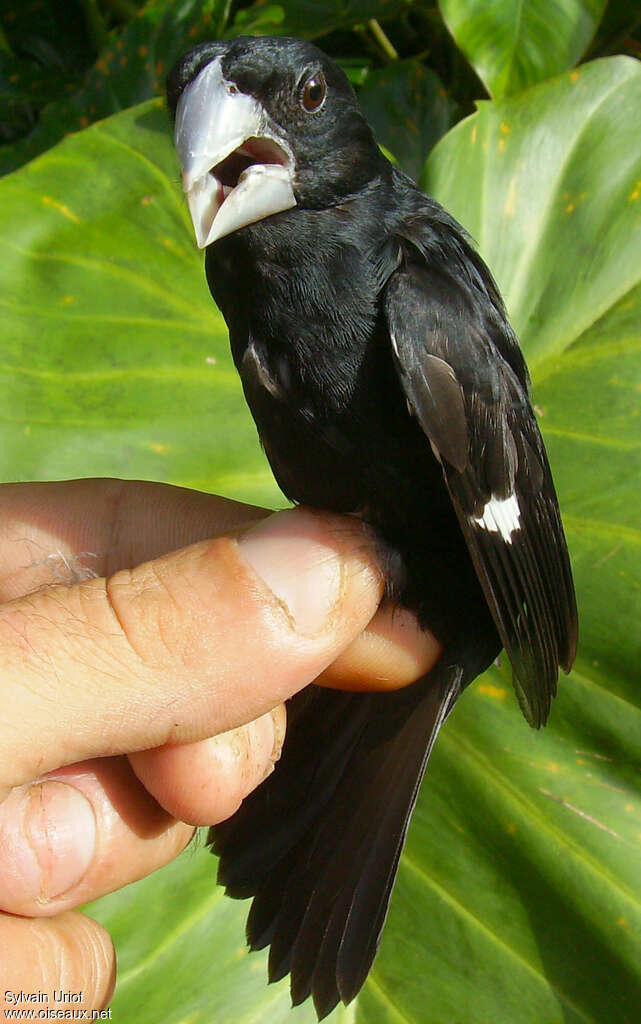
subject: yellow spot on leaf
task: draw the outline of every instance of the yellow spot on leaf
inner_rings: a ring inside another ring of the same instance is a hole
[[[74,296],[69,295],[65,295],[60,301],[62,305],[68,306],[76,303],[76,299]]]
[[[498,144],[498,148],[499,154],[503,152],[505,148],[505,138],[504,140],[503,138],[499,140]]]
[[[563,193],[563,198],[566,203],[565,209],[566,213],[571,213],[575,210],[577,206],[585,201],[587,193],[583,192],[572,196],[569,192]]]
[[[516,196],[516,180],[512,179],[510,182],[504,208],[504,215],[508,217],[514,215]]]
[[[144,195],[141,200],[141,204],[145,206],[149,205],[152,201],[152,196],[150,195]]]
[[[641,195],[641,180],[636,183],[627,200],[631,202],[638,200]]]
[[[625,918],[624,917],[620,917],[617,921],[617,925],[621,927],[625,927],[627,926],[627,922]]]
[[[514,823],[509,823],[507,827],[509,834],[513,835],[515,832],[515,827]]]
[[[476,144],[477,134],[477,124],[475,123],[473,127],[471,138],[472,144]]]
[[[482,694],[498,700],[504,700],[507,695],[507,691],[503,688],[495,686],[491,684],[486,683],[478,685],[478,691]]]
[[[141,58],[145,58],[146,57],[148,52],[148,48],[144,45],[141,45],[138,49],[138,54]]]
[[[31,433],[31,427],[28,423],[24,428],[24,435],[28,437]]]
[[[575,70],[571,73],[570,78],[572,82],[575,82],[579,80],[580,74],[578,70]]]
[[[155,443],[150,443],[149,446],[151,450],[159,454],[166,454],[169,450],[169,446],[165,444]]]
[[[554,773],[558,773],[559,769],[558,764],[554,762],[548,762],[545,766],[550,772]]]
[[[45,206],[51,207],[57,210],[68,219],[77,224],[80,223],[80,219],[64,204],[63,204],[49,196],[43,196],[42,201]]]
[[[509,124],[505,121],[501,121],[500,126],[500,130],[502,133],[507,135],[511,132],[511,128]]]
[[[626,803],[624,808],[626,812],[630,813],[630,812],[634,811],[634,805],[630,803]]]

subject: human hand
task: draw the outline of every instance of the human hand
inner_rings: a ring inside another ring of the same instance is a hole
[[[264,510],[189,491],[155,484],[98,480],[0,487],[0,696],[3,711],[0,722],[0,994],[58,989],[84,993],[74,1008],[97,1009],[108,1003],[115,979],[115,956],[109,935],[96,923],[73,908],[149,873],[179,854],[198,825],[224,820],[271,770],[280,753],[286,727],[283,701],[312,680],[355,688],[391,688],[410,682],[435,662],[439,648],[404,612],[375,611],[383,589],[370,542],[358,520],[294,509],[264,520]]]

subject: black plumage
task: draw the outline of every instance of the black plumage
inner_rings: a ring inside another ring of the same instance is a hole
[[[252,949],[270,945],[270,980],[289,974],[295,1004],[312,995],[320,1017],[357,995],[376,953],[411,812],[435,737],[462,690],[506,648],[520,705],[531,726],[545,724],[561,666],[568,672],[577,648],[577,615],[570,567],[549,465],[530,401],[528,372],[491,274],[459,224],[381,154],[342,71],[312,45],[288,39],[243,38],[201,46],[183,58],[169,76],[168,89],[185,186],[200,244],[206,247],[207,283],[229,326],[232,352],[259,434],[279,485],[292,501],[362,516],[378,532],[389,598],[414,611],[444,645],[440,662],[424,679],[395,694],[348,694],[311,687],[289,702],[288,738],[276,770],[229,821],[212,829],[211,846],[220,856],[219,878],[233,897],[254,897],[246,929]]]

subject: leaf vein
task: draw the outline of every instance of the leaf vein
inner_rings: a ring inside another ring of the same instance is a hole
[[[197,910],[181,919],[178,925],[170,932],[164,932],[165,938],[149,954],[138,961],[135,966],[119,975],[118,982],[119,992],[130,981],[152,964],[160,957],[177,941],[197,923],[211,911],[212,907],[224,897],[224,890],[217,886],[212,890],[210,895],[203,902],[199,903]]]
[[[601,437],[583,432],[576,431],[572,431],[559,427],[544,425],[544,434],[596,445],[625,451],[632,450],[641,449],[641,441],[634,441],[620,440],[615,438]]]
[[[530,817],[536,824],[540,831],[548,834],[552,843],[563,849],[589,872],[608,884],[621,898],[631,904],[635,911],[641,915],[641,903],[636,894],[632,892],[615,876],[604,868],[604,864],[599,862],[565,832],[550,822],[540,809],[505,777],[489,764],[486,757],[481,754],[469,737],[457,733],[455,740],[444,731],[439,740],[441,747],[445,746],[456,747],[456,757],[463,756],[474,762],[492,785],[520,808],[523,814]]]
[[[489,937],[491,941],[515,960],[544,987],[550,989],[560,1001],[569,1008],[582,1020],[589,1024],[597,1023],[575,1004],[563,993],[533,964],[529,962],[507,943],[483,921],[462,904],[448,889],[431,876],[405,852],[401,863],[415,873],[424,882],[435,891],[462,917],[469,920],[472,924]]]
[[[388,1008],[401,1024],[413,1024],[413,1022],[398,1009],[385,989],[380,980],[376,980],[375,974],[378,972],[373,971],[368,978],[368,987],[374,990],[378,996],[380,1001]]]

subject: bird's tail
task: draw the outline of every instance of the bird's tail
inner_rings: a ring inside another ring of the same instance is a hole
[[[247,940],[253,950],[270,944],[269,979],[274,982],[290,972],[292,1001],[295,1006],[311,994],[320,1020],[341,1000],[348,1004],[364,984],[378,947],[407,830],[425,768],[438,731],[466,682],[463,668],[444,657],[427,677],[406,689],[384,694],[353,694],[311,686],[289,702],[287,735],[282,755],[273,774],[244,802],[232,818],[210,830],[209,843],[220,857],[219,880],[231,897],[254,897],[247,923]]]

